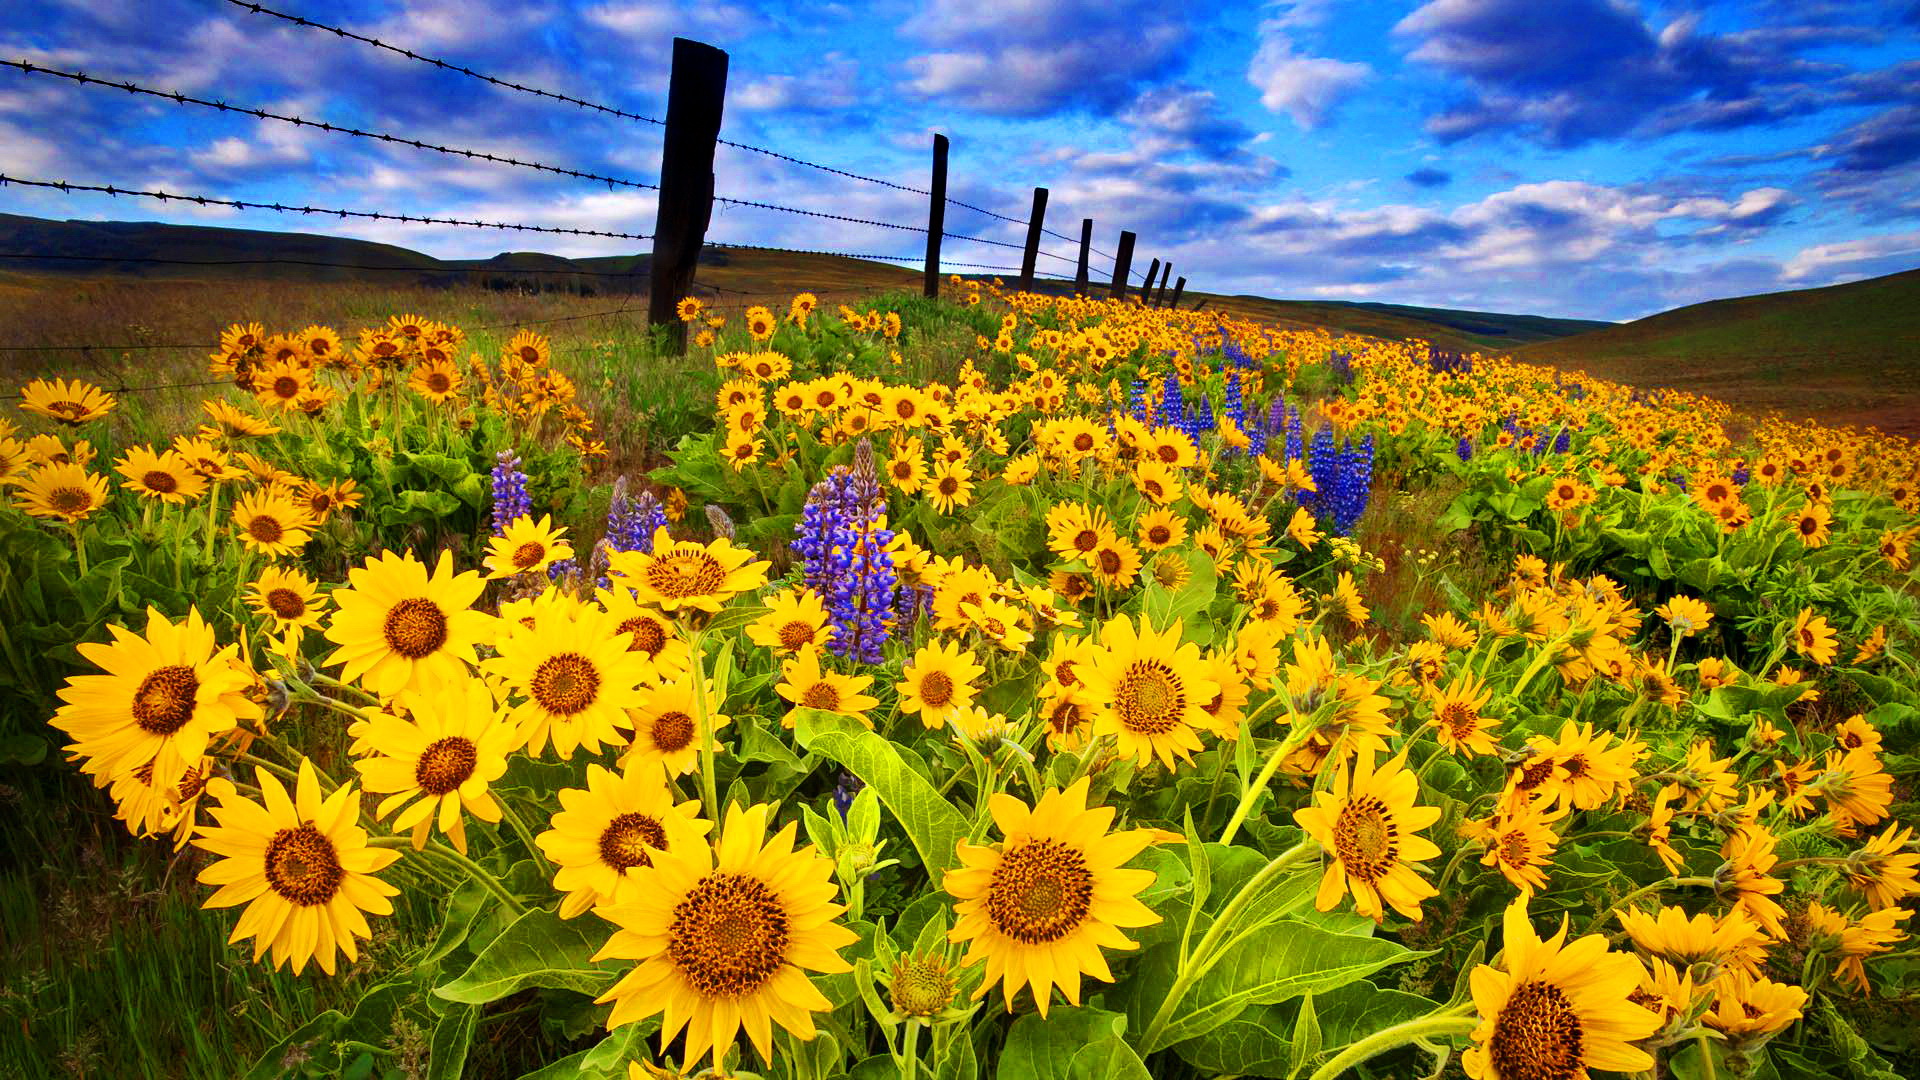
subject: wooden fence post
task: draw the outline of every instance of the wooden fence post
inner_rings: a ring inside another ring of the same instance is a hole
[[[1048,198],[1048,188],[1035,187],[1022,264],[1019,291],[1032,292],[1039,242],[1041,237]]]
[[[1090,219],[1083,219],[1077,268],[1074,287],[1076,295],[1083,295],[1088,291],[1089,277],[1088,260],[1094,222]]]
[[[1123,230],[1120,235],[1120,239],[1116,254],[1114,272],[1109,296],[1116,300],[1124,300],[1129,282],[1130,265],[1136,238],[1133,232]]]
[[[1171,302],[1169,306],[1174,309],[1178,309],[1180,303],[1181,295],[1184,289],[1185,281],[1185,277],[1181,277],[1176,280],[1173,294]]]
[[[1143,305],[1149,305],[1152,300],[1152,291],[1159,274],[1161,264],[1159,258],[1154,258],[1151,262],[1140,293],[1140,297]]]
[[[1171,275],[1171,262],[1169,261],[1162,266],[1157,291],[1152,300],[1154,306],[1164,306],[1167,294],[1168,281]]]
[[[939,295],[941,242],[944,230],[944,212],[946,203],[947,167],[949,140],[942,134],[934,134],[930,193],[929,223],[927,237],[924,295],[928,298],[935,298]]]
[[[728,68],[728,53],[708,45],[675,37],[652,253],[649,263],[650,291],[649,322],[667,328],[670,353],[685,354],[688,325],[680,320],[675,307],[691,287],[710,218],[714,188],[713,163],[717,136],[721,125]]]

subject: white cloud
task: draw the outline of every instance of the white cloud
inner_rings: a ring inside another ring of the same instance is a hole
[[[1261,104],[1272,112],[1288,114],[1303,131],[1320,127],[1340,101],[1369,79],[1374,72],[1369,64],[1299,54],[1288,30],[1300,24],[1297,14],[1293,18],[1284,17],[1264,20],[1259,27],[1259,44],[1248,70],[1248,81],[1261,92]]]
[[[1783,275],[1787,280],[1799,282],[1815,276],[1832,277],[1844,270],[1857,270],[1863,264],[1892,259],[1903,259],[1910,263],[1920,262],[1920,230],[1843,242],[1815,245],[1803,249],[1784,264]],[[1858,276],[1889,272],[1901,266],[1875,268],[1851,275]]]

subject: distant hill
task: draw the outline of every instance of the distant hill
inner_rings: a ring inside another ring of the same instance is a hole
[[[1605,322],[1376,303],[1308,300],[1284,300],[1240,294],[1228,296],[1206,293],[1190,293],[1183,296],[1182,307],[1197,306],[1225,311],[1234,316],[1315,327],[1394,340],[1419,338],[1440,347],[1470,352],[1501,350],[1617,325]]]
[[[1516,358],[1571,368],[1641,386],[1671,387],[1710,395],[1748,409],[1779,409],[1787,413],[1878,424],[1887,430],[1920,434],[1920,269],[1840,285],[1719,300],[1688,306],[1612,327],[1525,346],[1514,351]]]

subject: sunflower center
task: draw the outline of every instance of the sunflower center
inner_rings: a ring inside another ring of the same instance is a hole
[[[264,873],[271,888],[284,899],[298,906],[313,906],[326,903],[335,896],[345,875],[332,842],[308,821],[296,827],[279,830],[269,843],[264,858]]]
[[[645,616],[636,616],[623,621],[618,628],[618,632],[629,635],[628,651],[637,651],[652,655],[658,654],[666,645],[666,635],[664,627],[656,620]]]
[[[591,660],[577,653],[566,652],[557,654],[541,662],[529,682],[529,694],[542,708],[555,715],[572,716],[591,706],[596,699],[600,681],[597,669]]]
[[[530,541],[521,544],[514,552],[511,560],[516,569],[524,571],[536,566],[544,557],[546,553],[545,545],[536,541]]]
[[[601,833],[599,840],[600,859],[607,865],[619,871],[653,865],[647,849],[666,850],[667,838],[661,822],[652,816],[635,812],[628,812],[616,816]]]
[[[390,609],[384,622],[383,634],[390,649],[407,659],[419,660],[438,651],[447,641],[449,628],[447,616],[435,602],[428,598],[415,597],[401,600]]]
[[[722,871],[709,874],[692,887],[675,908],[669,935],[668,953],[685,978],[702,996],[738,998],[755,992],[785,965],[790,939],[789,916],[778,898],[763,882],[746,875]]]
[[[1518,866],[1530,862],[1530,846],[1524,832],[1516,830],[1506,834],[1500,841],[1500,859],[1508,864]]]
[[[1475,710],[1469,707],[1463,702],[1453,701],[1445,704],[1440,711],[1440,721],[1456,740],[1466,739],[1474,734],[1477,730],[1479,718]]]
[[[813,641],[816,629],[813,624],[804,620],[796,619],[783,624],[777,632],[777,640],[783,650],[795,650]]]
[[[304,616],[307,612],[306,599],[293,589],[280,587],[269,591],[264,599],[268,608],[276,617],[285,620],[292,620]]]
[[[670,599],[682,599],[710,595],[716,592],[725,579],[726,573],[722,565],[704,550],[688,552],[675,552],[654,561],[646,570],[648,583],[663,596]]]
[[[1116,684],[1114,706],[1123,724],[1129,731],[1149,735],[1165,734],[1180,722],[1187,704],[1184,688],[1172,670],[1159,660],[1141,660],[1131,664]]]
[[[247,525],[248,534],[255,541],[264,544],[272,544],[280,542],[285,532],[279,521],[269,514],[260,514],[253,517]]]
[[[1565,992],[1548,981],[1532,980],[1515,987],[1499,1014],[1487,1049],[1496,1074],[1505,1080],[1570,1080],[1585,1075],[1583,1024]]]
[[[1342,809],[1333,828],[1335,852],[1349,875],[1367,882],[1373,882],[1384,876],[1396,862],[1398,827],[1384,802],[1374,795],[1350,800]]]
[[[802,706],[829,711],[839,711],[841,696],[837,687],[830,682],[822,680],[808,687],[802,697]]]
[[[470,739],[459,736],[448,736],[431,743],[422,751],[416,765],[415,773],[416,783],[430,796],[444,795],[455,790],[472,776],[477,762],[477,749]]]
[[[159,494],[171,494],[178,489],[179,481],[173,474],[165,470],[156,469],[146,472],[141,479],[142,485],[152,492]]]
[[[1046,714],[1046,722],[1053,731],[1063,736],[1069,735],[1078,730],[1087,722],[1087,716],[1081,704],[1069,698],[1059,702]]]
[[[956,987],[945,962],[937,955],[927,956],[912,956],[901,961],[895,966],[891,991],[892,1002],[898,1011],[910,1016],[932,1016],[944,1010],[952,1001]]]
[[[923,705],[936,708],[948,705],[954,700],[955,685],[950,675],[943,671],[935,671],[925,674],[920,680],[919,695]]]
[[[144,678],[134,694],[132,712],[136,725],[148,734],[167,737],[184,727],[193,715],[199,683],[193,667],[174,665],[155,669]]]
[[[1075,673],[1076,661],[1069,659],[1060,662],[1055,668],[1055,678],[1061,685],[1070,687],[1077,685],[1079,681]]]
[[[1119,573],[1123,565],[1123,558],[1115,548],[1103,548],[1097,554],[1097,559],[1101,572],[1109,576],[1114,576]]]
[[[1082,925],[1090,911],[1094,880],[1083,853],[1057,839],[1036,839],[1005,852],[995,870],[987,894],[986,908],[996,927],[1009,936],[1030,945],[1056,941]]]
[[[285,399],[296,398],[302,389],[300,381],[295,377],[288,375],[283,375],[276,378],[272,386],[272,391],[275,396]]]
[[[450,379],[444,372],[436,371],[427,376],[426,382],[430,391],[437,394],[446,394],[450,389]]]
[[[93,502],[91,493],[85,489],[73,487],[60,487],[52,490],[46,496],[47,505],[57,513],[67,515],[76,515],[89,509]]]
[[[957,478],[950,476],[942,476],[936,485],[940,495],[952,497],[959,491],[959,482]]]
[[[523,346],[519,351],[519,355],[522,362],[531,365],[537,365],[540,359],[540,354],[538,349],[532,346]]]
[[[674,711],[664,714],[656,719],[652,727],[652,741],[661,751],[672,752],[682,750],[692,743],[695,731],[694,719],[685,712]]]
[[[1165,525],[1154,525],[1147,530],[1147,539],[1150,544],[1164,546],[1171,543],[1171,530]]]
[[[1585,754],[1575,754],[1568,757],[1563,764],[1567,771],[1569,780],[1576,780],[1585,777],[1590,771],[1589,762]]]
[[[1088,528],[1083,528],[1072,537],[1072,546],[1076,551],[1084,553],[1090,552],[1098,546],[1099,535],[1095,530]]]

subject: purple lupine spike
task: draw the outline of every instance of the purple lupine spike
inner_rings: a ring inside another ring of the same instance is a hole
[[[520,468],[521,460],[511,449],[498,452],[491,478],[492,531],[495,536],[503,535],[507,524],[531,512],[531,500],[526,488],[527,476]]]

